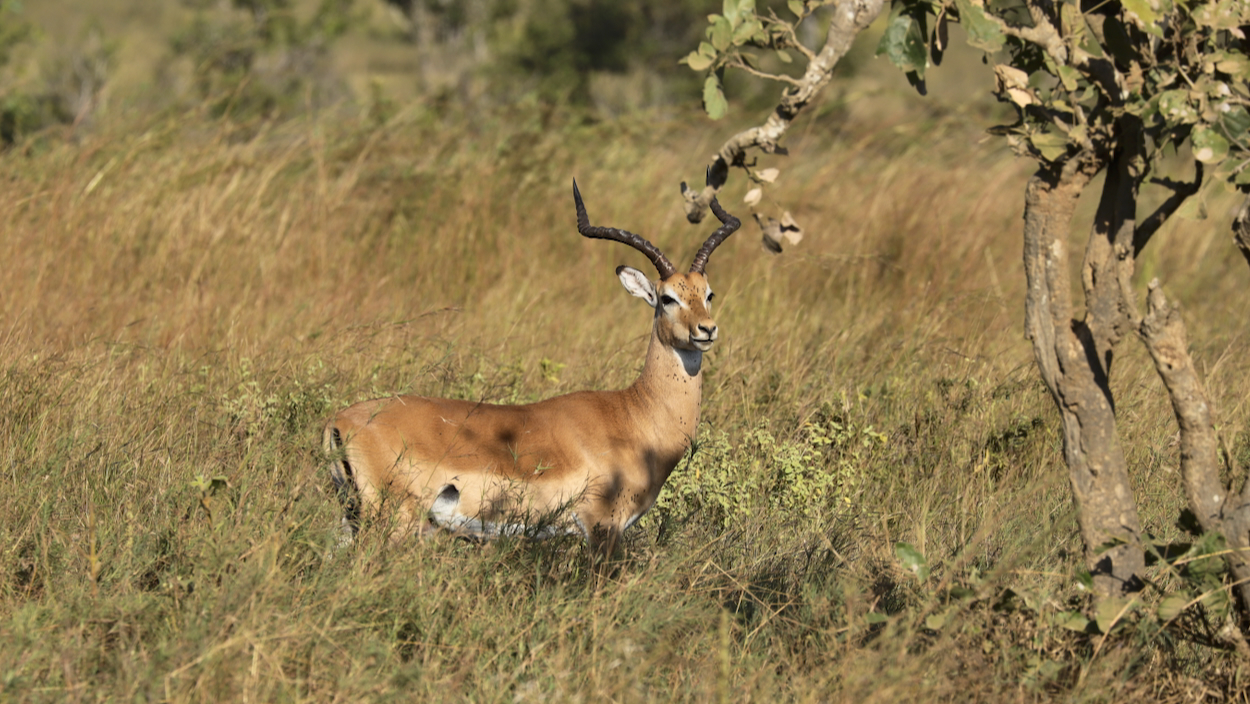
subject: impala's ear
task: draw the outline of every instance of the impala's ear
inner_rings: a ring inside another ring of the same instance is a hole
[[[657,296],[655,286],[644,273],[631,267],[621,265],[616,270],[617,275],[628,292],[634,296],[641,298],[654,308],[657,303]]]

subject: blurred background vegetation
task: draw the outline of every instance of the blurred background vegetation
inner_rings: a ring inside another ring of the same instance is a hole
[[[633,701],[1086,701],[1244,699],[1250,671],[1197,599],[1166,619],[1148,607],[1083,622],[1082,562],[1057,417],[1021,332],[1020,198],[1030,169],[982,131],[997,116],[988,69],[956,39],[923,100],[874,52],[879,27],[862,37],[823,100],[793,127],[776,196],[805,223],[804,243],[774,258],[747,231],[725,242],[710,265],[723,341],[709,357],[701,437],[608,576],[592,576],[577,542],[467,544],[447,539],[392,545],[367,528],[352,551],[333,549],[340,511],[320,459],[319,428],[332,411],[357,400],[404,392],[512,403],[630,383],[641,364],[649,316],[611,277],[615,264],[646,265],[636,251],[576,236],[568,184],[577,176],[593,219],[644,233],[675,259],[688,259],[708,231],[685,223],[677,181],[697,179],[718,144],[773,105],[775,89],[729,79],[730,119],[713,123],[701,110],[697,75],[676,61],[692,49],[719,2],[578,0],[186,0],[2,0],[0,12],[0,228],[0,628],[0,698],[13,700],[258,701],[310,700]],[[1250,359],[1245,324],[1245,266],[1227,236],[1227,199],[1216,191],[1206,201],[1211,217],[1170,222],[1139,260],[1139,278],[1160,277],[1185,307],[1194,349],[1234,455],[1250,466]],[[1145,529],[1162,544],[1184,541],[1175,422],[1144,350],[1128,345],[1115,392]],[[1186,583],[1184,573],[1158,563],[1149,600]],[[737,213],[748,183],[729,183],[722,201]],[[1093,219],[1083,203],[1077,234]]]
[[[593,0],[112,0],[86,4],[72,0],[23,3],[5,0],[0,11],[0,59],[4,64],[5,118],[11,126],[9,140],[52,124],[80,121],[112,102],[158,109],[193,103],[239,119],[278,116],[339,103],[349,97],[405,100],[418,95],[480,109],[524,99],[597,106],[610,112],[683,102],[696,80],[676,61],[701,34],[700,22],[710,3],[691,0],[621,3]]]
[[[700,87],[699,76],[677,62],[702,38],[707,14],[720,8],[708,0],[642,0],[626,3],[592,0],[105,0],[86,4],[73,0],[3,0],[0,4],[0,83],[6,144],[53,125],[80,126],[105,111],[150,111],[195,107],[239,121],[282,118],[308,110],[364,106],[378,113],[418,97],[432,105],[479,111],[520,102],[588,108],[590,116],[606,117],[659,108],[684,108]],[[988,75],[969,52],[962,53],[955,69],[938,78],[937,96],[952,99],[984,94],[979,83]],[[727,88],[736,104],[764,111],[776,101],[775,88],[730,73]],[[872,47],[868,41],[839,64],[840,75],[849,76],[869,66],[886,79],[888,70],[871,61]],[[813,46],[824,40],[818,23],[807,23],[803,39]],[[785,14],[785,3],[777,0],[760,6]]]

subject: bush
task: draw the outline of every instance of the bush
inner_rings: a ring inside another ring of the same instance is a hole
[[[189,57],[193,65],[193,80],[199,98],[208,105],[212,114],[219,116],[229,115],[242,118],[289,112],[300,105],[307,95],[315,103],[324,102],[336,93],[334,82],[323,77],[329,74],[324,63],[330,47],[352,25],[354,0],[322,0],[311,17],[301,20],[289,0],[234,0],[228,9],[207,0],[183,0],[198,11],[195,18],[171,39],[171,48],[175,55]]]
[[[685,463],[679,466],[665,486],[656,504],[663,513],[684,519],[698,513],[702,519],[726,527],[743,516],[765,511],[808,518],[839,511],[852,503],[872,478],[874,453],[888,438],[872,428],[835,415],[828,406],[794,430],[791,438],[779,437],[765,419],[744,434],[742,442],[735,448],[724,430],[704,429]]]

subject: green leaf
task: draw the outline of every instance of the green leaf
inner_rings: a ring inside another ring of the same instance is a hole
[[[922,78],[926,66],[927,56],[924,38],[919,24],[913,17],[903,14],[898,14],[891,19],[877,49],[877,55],[885,55],[896,67],[905,72],[915,72]]]
[[[228,479],[223,475],[217,475],[210,477],[203,475],[197,475],[195,479],[191,481],[191,485],[207,495],[213,495],[219,490],[228,487]]]
[[[712,21],[711,27],[708,30],[708,35],[713,46],[719,51],[724,51],[729,48],[732,42],[733,29],[730,21],[723,16],[716,15]]]
[[[756,20],[752,19],[744,22],[737,27],[732,36],[732,41],[734,45],[740,46],[750,41],[757,34],[763,30],[763,26]]]
[[[692,70],[698,71],[702,71],[710,67],[714,61],[714,58],[707,56],[696,51],[691,53],[681,60],[689,65]]]
[[[1203,163],[1211,164],[1223,161],[1228,155],[1229,145],[1226,139],[1218,132],[1205,126],[1198,126],[1193,131],[1191,138],[1194,158]]]
[[[1060,5],[1061,30],[1064,36],[1073,38],[1076,44],[1080,44],[1088,30],[1083,16],[1077,4],[1065,2]]]
[[[1094,582],[1092,574],[1086,568],[1079,568],[1075,575],[1078,583],[1087,591],[1094,591]]]
[[[871,625],[875,625],[888,622],[889,618],[887,615],[874,612],[868,612],[864,617],[866,622]]]
[[[1096,609],[1095,618],[1099,631],[1105,634],[1110,633],[1113,628],[1124,619],[1126,615],[1136,608],[1137,603],[1133,600],[1121,597],[1106,597],[1100,601]]]
[[[966,603],[970,601],[975,600],[977,596],[977,592],[969,588],[957,585],[950,588],[948,595],[950,599]]]
[[[1052,162],[1067,154],[1068,139],[1065,135],[1052,133],[1035,133],[1028,138],[1045,161]]]
[[[704,84],[703,97],[704,108],[708,115],[714,120],[720,119],[726,114],[728,106],[718,78],[714,74],[708,76]]]
[[[947,610],[937,613],[929,615],[925,620],[925,627],[931,630],[938,631],[945,627],[950,622],[951,617],[954,613],[954,609],[948,608]]]
[[[1057,73],[1059,78],[1066,90],[1071,91],[1075,91],[1079,85],[1080,73],[1075,69],[1066,65],[1057,66]]]
[[[1121,0],[1121,4],[1127,12],[1131,13],[1130,18],[1135,15],[1139,26],[1147,32],[1155,35],[1161,37],[1163,36],[1162,29],[1156,24],[1158,16],[1148,0]]]
[[[1207,1],[1193,11],[1192,18],[1201,26],[1219,30],[1229,30],[1238,28],[1243,22],[1250,22],[1250,7],[1246,6],[1244,0],[1221,0],[1217,2]]]
[[[1076,125],[1069,130],[1068,137],[1068,141],[1072,144],[1081,145],[1084,141],[1088,139],[1088,127],[1085,125]]]
[[[1202,596],[1202,603],[1204,608],[1210,617],[1217,622],[1221,622],[1227,616],[1231,609],[1231,602],[1228,590],[1221,587]]]
[[[1175,619],[1185,610],[1192,600],[1191,597],[1183,593],[1179,593],[1168,596],[1161,600],[1157,608],[1157,615],[1160,620],[1165,621],[1170,621]]]
[[[923,555],[913,546],[907,543],[901,542],[897,542],[895,548],[896,555],[904,567],[915,574],[921,582],[925,581],[929,575],[929,569]]]
[[[1082,633],[1086,632],[1090,623],[1089,619],[1079,612],[1075,611],[1063,612],[1056,614],[1054,621],[1056,625],[1069,630]]]
[[[801,18],[805,16],[805,7],[802,0],[788,0],[788,6],[791,12],[797,17]]]
[[[776,54],[777,54],[778,59],[787,64],[792,62],[792,58],[789,53],[784,50],[777,50]]]
[[[1031,666],[1025,679],[1029,684],[1030,688],[1037,689],[1058,679],[1063,673],[1067,666],[1064,662],[1049,659],[1043,660],[1034,656],[1030,658]],[[1036,665],[1031,664],[1035,661]]]
[[[734,18],[739,12],[739,5],[738,0],[723,0],[722,5],[722,15],[727,18]]]
[[[1215,62],[1216,69],[1231,76],[1245,80],[1250,79],[1250,59],[1239,53],[1231,51],[1220,52],[1221,55]]]
[[[1222,534],[1218,532],[1209,532],[1204,534],[1191,546],[1191,552],[1196,555],[1213,555],[1216,553],[1223,553],[1227,548],[1226,542]]]
[[[1005,45],[1006,37],[997,23],[987,15],[984,9],[968,0],[955,0],[960,14],[960,23],[964,28],[968,37],[967,41],[971,46],[993,54]]]
[[[1160,115],[1168,125],[1190,124],[1197,121],[1199,116],[1196,108],[1190,103],[1188,90],[1170,90],[1160,94],[1158,100],[1158,110]]]
[[[1226,571],[1227,567],[1222,556],[1215,553],[1222,553],[1227,547],[1222,534],[1215,532],[1209,532],[1203,534],[1191,547],[1186,556],[1191,559],[1184,565],[1187,577],[1196,582],[1205,582],[1212,586],[1218,586],[1222,576]],[[1203,215],[1205,218],[1205,207]]]
[[[1220,123],[1226,134],[1238,136],[1243,145],[1245,144],[1245,136],[1250,133],[1250,112],[1246,108],[1239,106],[1231,108],[1227,113],[1223,113],[1220,118]]]

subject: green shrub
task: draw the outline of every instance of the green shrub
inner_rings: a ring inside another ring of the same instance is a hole
[[[321,0],[311,17],[301,20],[290,0],[233,0],[230,9],[219,9],[218,3],[201,0],[183,0],[197,11],[194,19],[171,39],[171,48],[175,55],[189,57],[193,65],[193,79],[199,98],[206,102],[214,115],[244,118],[290,112],[299,107],[309,95],[316,104],[334,95],[333,81],[324,77],[328,74],[325,61],[330,46],[350,28],[354,17],[352,10],[355,0]]]
[[[826,411],[802,423],[791,438],[778,437],[767,418],[743,434],[737,447],[732,445],[726,432],[705,427],[686,462],[679,466],[664,488],[656,504],[661,511],[679,517],[697,515],[724,527],[740,517],[761,511],[774,511],[787,516],[815,517],[847,507],[872,479],[874,450],[884,445],[887,437],[870,426],[863,426],[834,416]]]

